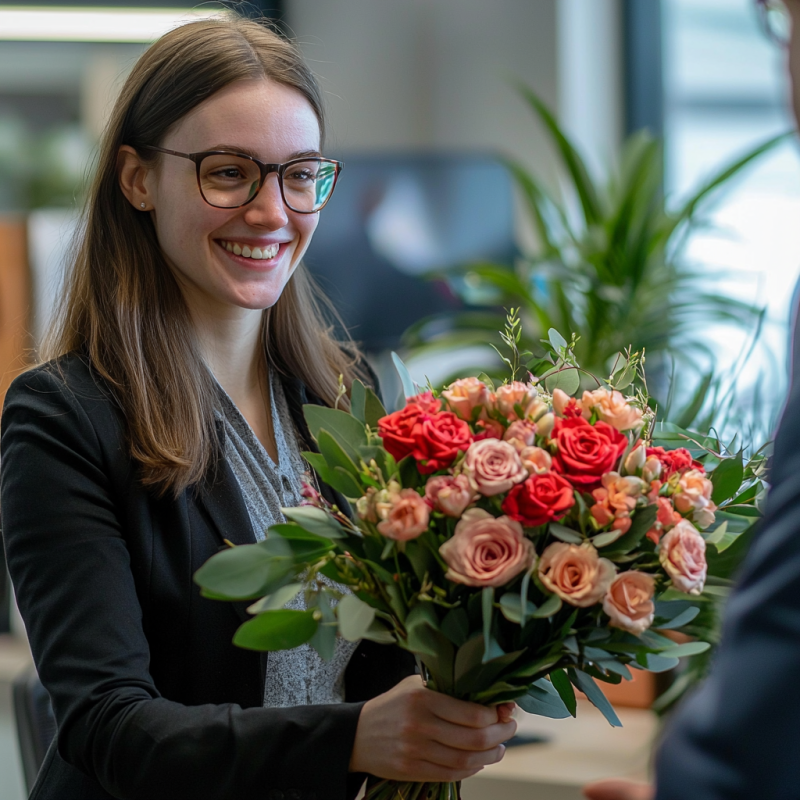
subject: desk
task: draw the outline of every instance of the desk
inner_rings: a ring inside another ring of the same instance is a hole
[[[600,713],[586,701],[579,701],[577,719],[555,720],[534,716],[518,711],[518,733],[539,734],[550,736],[549,743],[522,745],[509,748],[502,762],[485,769],[475,777],[464,782],[462,791],[464,800],[582,800],[580,787],[591,781],[613,777],[624,777],[636,780],[647,780],[652,746],[658,727],[658,720],[651,711],[636,709],[617,709],[623,728],[611,728]]]

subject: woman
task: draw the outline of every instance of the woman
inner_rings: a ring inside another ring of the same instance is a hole
[[[62,311],[47,344],[48,362],[18,378],[8,393],[2,423],[2,523],[10,570],[39,673],[53,701],[59,731],[31,796],[48,800],[108,798],[342,798],[354,795],[366,773],[404,780],[457,780],[499,759],[515,726],[506,707],[499,712],[425,691],[403,651],[362,643],[354,655],[344,642],[328,666],[306,651],[265,656],[233,647],[230,639],[246,614],[242,607],[201,598],[192,573],[226,543],[255,542],[284,506],[298,503],[303,467],[300,450],[311,445],[300,411],[304,402],[333,404],[341,374],[347,387],[364,370],[358,359],[330,338],[300,262],[340,168],[320,156],[324,128],[319,88],[293,46],[255,22],[238,19],[188,24],[167,34],[141,58],[124,86],[105,133],[81,242],[75,256]]]

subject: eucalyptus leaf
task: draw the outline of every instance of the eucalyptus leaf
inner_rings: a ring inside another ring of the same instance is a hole
[[[375,430],[377,428],[378,420],[387,415],[386,410],[376,394],[371,388],[367,388],[366,392],[365,407],[365,423]]]
[[[660,673],[669,671],[678,666],[679,660],[674,657],[666,657],[660,654],[646,653],[643,658],[643,666],[649,671],[655,673]]]
[[[690,642],[681,644],[667,650],[662,651],[659,655],[665,658],[679,658],[693,656],[706,652],[710,648],[710,644],[706,642]]]
[[[360,380],[356,379],[351,383],[350,396],[350,412],[359,422],[366,423],[365,415],[366,391],[364,384]]]
[[[535,618],[549,618],[558,612],[562,606],[562,600],[555,594],[549,597],[531,616]]]
[[[656,625],[655,622],[653,626],[661,630],[670,630],[680,628],[690,623],[696,617],[700,610],[699,608],[693,606],[688,608],[666,623]]]
[[[317,442],[320,452],[324,457],[328,466],[332,468],[340,467],[351,476],[357,480],[359,476],[359,469],[354,461],[344,450],[333,436],[326,429],[322,428],[317,431]]]
[[[622,724],[613,708],[601,690],[597,685],[592,677],[581,671],[571,668],[568,672],[571,681],[583,692],[596,708],[598,708],[612,727],[622,727]]]
[[[570,711],[553,685],[547,679],[540,679],[530,686],[527,694],[519,698],[516,702],[522,709],[528,713],[555,719],[564,719],[571,716]]]
[[[393,362],[400,378],[403,389],[404,397],[407,398],[417,395],[418,391],[414,382],[405,364],[395,352],[391,353]]]
[[[559,523],[551,522],[548,529],[550,534],[561,541],[570,544],[580,544],[584,541],[580,534],[573,530]]]
[[[273,593],[262,598],[251,605],[247,609],[248,613],[253,614],[257,614],[269,610],[273,610],[282,608],[293,599],[302,590],[303,586],[301,583],[291,583],[278,589]]]
[[[506,592],[500,599],[499,603],[501,612],[505,618],[514,623],[521,624],[523,619],[522,600],[521,596],[516,593]],[[536,612],[537,608],[531,601],[525,600],[525,606],[524,615],[530,617]]]
[[[239,627],[234,636],[233,643],[242,648],[261,651],[272,651],[292,649],[309,641],[317,630],[318,623],[313,617],[313,611],[279,609],[263,612]]]
[[[545,388],[552,394],[556,389],[560,389],[570,396],[574,395],[578,390],[580,386],[580,376],[578,370],[572,367],[562,367],[545,378]]]
[[[600,548],[617,541],[622,537],[619,531],[611,531],[603,533],[591,537],[590,541],[596,548]]]
[[[345,411],[307,403],[303,408],[304,415],[310,431],[315,440],[318,440],[319,430],[325,429],[334,438],[351,459],[358,461],[358,447],[368,444],[365,425]]]
[[[328,539],[340,539],[346,537],[346,532],[339,523],[334,520],[325,510],[311,506],[284,507],[281,510],[286,517],[312,533]]]
[[[553,328],[550,328],[548,332],[548,339],[551,345],[556,352],[567,347],[568,343],[560,333]]]
[[[346,641],[355,642],[363,638],[375,619],[375,610],[353,594],[346,594],[339,602],[337,608],[337,615],[339,623],[339,632]]]

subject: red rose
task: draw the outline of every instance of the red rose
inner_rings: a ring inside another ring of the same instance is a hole
[[[705,472],[702,464],[693,460],[691,453],[686,448],[680,448],[673,450],[665,451],[663,447],[649,447],[646,451],[646,457],[656,457],[662,466],[662,472],[660,478],[665,483],[673,473],[677,472],[681,473],[689,469],[695,469]]]
[[[417,467],[421,474],[429,474],[447,467],[454,461],[459,451],[466,450],[472,442],[473,438],[468,424],[450,411],[436,414],[419,416],[412,433],[414,443],[412,455],[417,462]]]
[[[534,475],[513,487],[503,502],[502,509],[506,515],[526,526],[533,527],[563,518],[575,502],[573,486],[560,475],[550,472],[540,475]]]
[[[599,421],[592,425],[582,418],[556,419],[551,438],[557,445],[557,450],[553,457],[553,470],[561,474],[577,489],[583,491],[591,491],[599,486],[601,477],[606,473],[614,470],[618,461],[628,444],[627,438],[609,424]]]
[[[382,437],[384,448],[398,461],[411,454],[415,444],[412,431],[420,416],[424,414],[422,406],[415,404],[408,404],[402,409],[378,420],[378,433]]]

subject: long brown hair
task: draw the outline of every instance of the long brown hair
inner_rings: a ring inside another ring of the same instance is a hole
[[[193,108],[233,81],[266,77],[302,92],[316,113],[324,139],[324,118],[320,88],[294,45],[254,20],[230,18],[188,23],[166,34],[144,53],[128,77],[113,110],[100,145],[96,174],[87,199],[84,222],[68,275],[65,296],[40,354],[49,360],[80,349],[88,355],[92,366],[108,383],[125,416],[131,456],[141,465],[142,482],[160,493],[170,490],[177,494],[203,477],[218,453],[213,411],[215,398],[214,380],[201,357],[183,295],[160,249],[151,217],[132,208],[119,187],[116,164],[120,146],[159,145],[169,129]],[[332,405],[336,399],[340,374],[348,387],[358,372],[359,355],[352,346],[344,350],[332,335],[325,300],[300,264],[274,307],[264,312],[264,344],[273,367],[304,382],[322,400]]]

